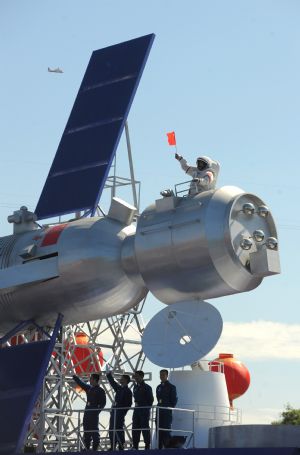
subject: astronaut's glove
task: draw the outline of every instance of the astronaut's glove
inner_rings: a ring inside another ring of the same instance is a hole
[[[206,175],[206,176],[198,178],[196,178],[192,179],[192,182],[197,183],[197,184],[202,186],[203,187],[207,187],[209,185],[210,181],[210,179],[208,175]]]
[[[108,363],[106,363],[105,370],[106,375],[107,375],[111,373],[111,369]]]
[[[175,154],[175,159],[179,161],[182,159],[182,156],[176,153]]]

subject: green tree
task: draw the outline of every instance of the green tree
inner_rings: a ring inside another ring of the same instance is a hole
[[[300,425],[300,409],[297,409],[293,408],[289,403],[285,406],[285,410],[280,414],[281,418],[281,420],[271,422],[272,425]]]

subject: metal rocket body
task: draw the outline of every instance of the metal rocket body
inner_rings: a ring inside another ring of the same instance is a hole
[[[280,271],[278,250],[277,246],[270,245],[269,238],[276,238],[276,229],[272,216],[261,199],[254,195],[248,194],[236,187],[227,186],[214,190],[202,192],[193,197],[167,197],[159,200],[143,212],[138,223],[135,241],[135,255],[137,266],[148,288],[158,299],[167,304],[196,299],[208,299],[248,291],[257,287],[265,276],[271,275]],[[250,249],[244,247],[245,239],[251,243]],[[251,213],[246,209],[251,206]]]
[[[271,214],[261,210],[266,205],[256,196],[247,194],[237,187],[224,187],[219,189],[203,192],[193,197],[171,197],[159,199],[142,213],[136,225],[132,222],[135,209],[116,197],[107,216],[81,219],[43,229],[31,230],[0,239],[0,331],[6,330],[21,320],[34,319],[43,325],[51,325],[59,312],[63,314],[65,324],[84,322],[126,312],[140,302],[149,290],[163,303],[170,304],[188,300],[213,298],[248,291],[258,286],[264,277],[280,272],[278,247],[269,247],[268,239],[276,237],[275,225]],[[252,238],[255,232],[262,233],[257,241],[251,241],[251,248],[243,249],[243,240]],[[253,209],[247,211],[249,204]]]
[[[109,217],[100,218],[92,217],[78,220],[64,224],[6,237],[0,240],[2,246],[0,278],[0,331],[5,330],[21,320],[33,319],[43,325],[51,325],[59,313],[64,314],[64,324],[74,323],[98,319],[124,312],[138,303],[148,292],[141,283],[136,283],[128,278],[122,267],[121,252],[124,240],[135,233],[135,227]]]

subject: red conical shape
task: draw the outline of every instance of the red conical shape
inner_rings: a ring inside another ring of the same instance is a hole
[[[101,371],[101,367],[103,364],[103,355],[101,350],[98,352],[89,346],[89,339],[87,335],[83,332],[79,332],[75,335],[76,345],[73,349],[72,357],[72,362],[75,368],[76,374],[91,373]]]
[[[10,340],[10,344],[11,346],[15,346],[20,344],[24,344],[25,343],[25,339],[23,335],[17,335],[13,336]]]
[[[232,401],[242,395],[246,392],[250,384],[250,374],[248,370],[244,364],[238,360],[234,358],[233,354],[227,354],[221,353],[218,358],[213,360],[210,364],[210,371],[219,371],[218,367],[221,362],[224,366],[224,371],[228,393],[230,404],[232,407]]]

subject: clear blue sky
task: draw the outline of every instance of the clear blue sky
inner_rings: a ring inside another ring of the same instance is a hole
[[[177,0],[125,1],[104,0],[74,1],[2,0],[0,4],[0,52],[1,56],[0,113],[0,234],[7,235],[12,231],[5,218],[22,204],[34,209],[76,95],[92,50],[150,33],[156,33],[156,38],[140,85],[129,116],[129,121],[136,176],[142,183],[142,208],[154,201],[161,190],[185,179],[166,140],[166,131],[176,130],[179,151],[192,163],[198,155],[210,155],[221,162],[219,185],[231,184],[257,194],[269,205],[277,222],[283,274],[265,280],[254,292],[209,301],[219,309],[225,322],[224,333],[215,352],[230,349],[248,366],[252,377],[251,389],[235,404],[243,409],[244,422],[271,422],[287,402],[299,408],[300,343],[298,255],[299,251],[300,217],[298,209],[299,184],[300,56],[299,0],[218,0]],[[128,175],[125,143],[122,139],[118,152],[118,174]],[[149,297],[145,315],[146,320],[162,306]],[[47,66],[63,68],[64,74],[49,74]]]

